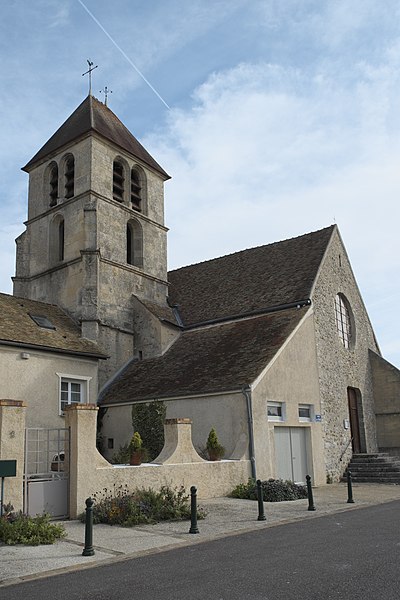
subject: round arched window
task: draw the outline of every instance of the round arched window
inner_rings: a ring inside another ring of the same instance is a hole
[[[352,331],[350,312],[349,306],[347,301],[345,297],[341,294],[337,294],[335,298],[335,313],[336,325],[339,337],[343,344],[345,348],[349,348],[353,332]]]

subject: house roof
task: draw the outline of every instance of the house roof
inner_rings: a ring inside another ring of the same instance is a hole
[[[158,172],[166,179],[170,177],[108,107],[90,94],[85,99],[72,114],[44,145],[22,169],[28,171],[35,164],[88,132],[93,131],[115,144]]]
[[[284,310],[270,313],[257,317],[196,329],[184,331],[167,352],[161,356],[131,363],[112,384],[107,387],[98,401],[102,405],[108,405],[154,399],[240,390],[242,386],[253,382],[274,356],[307,311],[307,307]]]
[[[0,344],[28,347],[70,354],[76,354],[99,358],[108,358],[95,343],[81,337],[79,326],[57,306],[0,293]],[[34,317],[45,317],[54,328],[40,327],[34,320]]]
[[[169,305],[178,305],[179,314],[185,326],[260,311],[270,307],[293,303],[309,298],[321,262],[335,226],[331,226],[324,229],[294,238],[246,250],[169,272]]]

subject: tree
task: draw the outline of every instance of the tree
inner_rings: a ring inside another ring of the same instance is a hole
[[[138,431],[143,441],[143,445],[148,451],[150,461],[154,460],[162,450],[164,443],[164,424],[166,413],[166,407],[162,401],[152,401],[154,402],[135,404],[132,408],[132,423],[134,431]]]

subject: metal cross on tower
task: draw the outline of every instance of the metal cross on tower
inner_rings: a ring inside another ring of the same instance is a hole
[[[98,65],[94,66],[92,65],[95,64],[88,59],[87,58],[87,62],[89,66],[89,67],[88,71],[83,74],[82,75],[82,76],[89,75],[89,95],[91,95],[92,87],[92,71],[98,67]]]
[[[105,104],[107,107],[107,103],[108,95],[109,94],[113,93],[111,89],[110,91],[106,85],[104,89],[105,90],[100,90],[100,93],[104,93],[105,97]]]

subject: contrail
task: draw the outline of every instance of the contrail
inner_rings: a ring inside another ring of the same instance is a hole
[[[167,108],[170,109],[170,107],[161,96],[157,91],[146,78],[122,49],[109,34],[97,19],[91,12],[87,7],[82,0],[77,0],[80,4],[100,28],[113,44],[121,53],[124,57],[139,75],[156,95]]]

